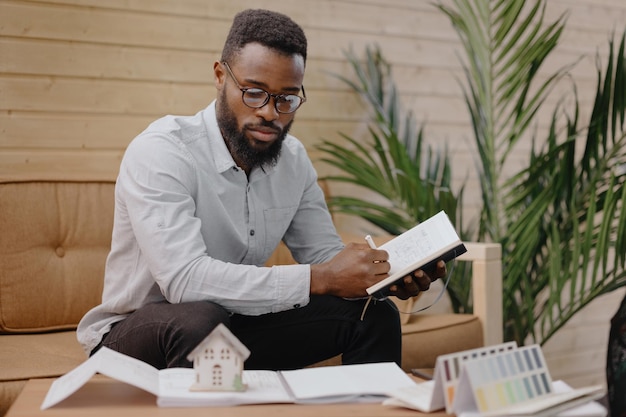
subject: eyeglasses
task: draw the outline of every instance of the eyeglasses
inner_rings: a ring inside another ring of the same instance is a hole
[[[243,87],[239,84],[226,61],[222,61],[222,62],[230,76],[242,93],[242,100],[245,105],[251,108],[260,108],[266,105],[272,96],[274,99],[274,107],[278,113],[286,114],[295,112],[306,100],[306,94],[303,85],[302,88],[303,97],[293,94],[272,94],[260,88],[252,87]]]

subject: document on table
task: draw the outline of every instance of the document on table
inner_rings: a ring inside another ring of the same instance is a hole
[[[195,380],[195,370],[188,368],[175,368],[159,370],[141,361],[103,347],[97,353],[73,370],[53,382],[40,409],[47,409],[59,403],[73,394],[95,374],[99,373],[140,388],[156,396],[157,405],[164,407],[222,406],[246,404],[279,403],[319,403],[342,402],[381,402],[393,391],[416,385],[414,381],[394,363],[377,363],[357,365],[332,366],[286,371],[243,371],[242,378],[248,389],[241,392],[200,392],[188,390]]]
[[[394,363],[372,363],[372,364],[319,367],[280,372],[296,403],[362,402],[382,402],[392,392],[408,387],[413,387],[417,384]]]

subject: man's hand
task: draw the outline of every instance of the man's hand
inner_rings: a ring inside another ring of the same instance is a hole
[[[431,282],[446,276],[447,272],[446,264],[443,260],[439,260],[433,269],[427,272],[422,270],[417,270],[412,274],[405,276],[400,282],[389,287],[391,294],[401,299],[406,299],[418,295],[420,291],[425,291],[429,289]]]
[[[311,285],[310,290],[311,294],[328,294],[347,298],[368,296],[366,289],[387,277],[390,267],[388,261],[388,254],[385,250],[373,249],[366,244],[350,243],[331,260],[323,264],[311,265]],[[446,276],[447,271],[445,262],[441,259],[431,271],[417,270],[413,274],[405,276],[401,281],[389,287],[391,294],[401,299],[406,299],[429,289],[431,282]]]
[[[350,243],[330,261],[322,264],[311,265],[311,294],[328,294],[348,298],[368,296],[366,289],[385,278],[389,272],[388,253],[383,250],[371,249],[367,244],[355,243]]]

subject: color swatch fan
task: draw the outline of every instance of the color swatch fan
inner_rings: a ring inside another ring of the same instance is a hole
[[[604,393],[601,385],[560,392],[555,390],[540,346],[536,344],[507,351],[491,356],[466,362],[462,370],[452,408],[453,413],[459,416],[556,416],[561,412],[601,397]]]
[[[399,406],[418,410],[424,412],[430,412],[445,408],[447,414],[454,414],[458,417],[530,416],[556,416],[566,410],[583,405],[587,405],[604,394],[604,388],[600,386],[572,389],[561,381],[557,384],[553,384],[543,354],[539,345],[519,347],[513,342],[438,356],[433,380],[392,392],[392,397],[382,404],[392,406]],[[584,409],[586,416],[606,416],[606,410],[597,403],[594,407]]]
[[[516,349],[517,345],[514,341],[501,344],[442,355],[437,357],[433,380],[419,384],[415,387],[398,392],[393,392],[393,397],[385,401],[385,405],[403,406],[424,412],[430,412],[445,408],[447,414],[452,414],[452,407],[464,363],[468,361],[495,355],[499,353]]]

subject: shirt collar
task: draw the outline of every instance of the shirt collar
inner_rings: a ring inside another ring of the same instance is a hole
[[[203,112],[203,119],[206,127],[209,144],[211,150],[211,154],[214,160],[215,167],[217,168],[218,172],[222,173],[237,166],[229,151],[217,123],[215,108],[216,101],[214,99]]]

